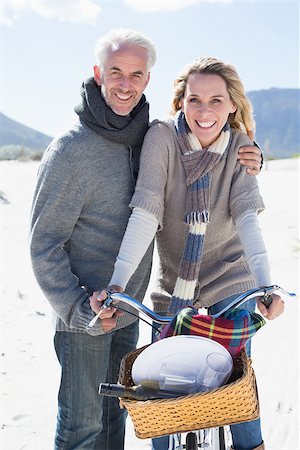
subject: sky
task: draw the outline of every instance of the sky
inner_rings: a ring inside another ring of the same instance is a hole
[[[150,119],[163,116],[168,113],[171,101],[173,81],[185,66],[199,56],[214,56],[233,64],[237,69],[247,91],[273,88],[299,88],[299,0],[218,0],[154,0],[150,1],[138,0],[0,0],[0,111],[11,118],[48,135],[54,136],[71,123],[75,116],[73,109],[80,101],[80,88],[82,81],[93,75],[93,67],[95,63],[94,50],[97,39],[112,28],[132,28],[143,33],[156,45],[157,61],[151,72],[151,79],[145,93],[150,105]]]

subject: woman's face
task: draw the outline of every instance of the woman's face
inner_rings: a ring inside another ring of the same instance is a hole
[[[236,111],[236,107],[230,98],[225,82],[221,76],[210,74],[199,74],[193,73],[188,78],[185,94],[181,103],[181,108],[185,115],[186,120],[191,130],[204,148],[208,146],[217,139],[228,118],[229,114]]]

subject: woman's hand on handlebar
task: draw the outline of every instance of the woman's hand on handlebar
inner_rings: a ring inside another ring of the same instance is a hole
[[[91,308],[97,315],[100,311],[99,319],[101,320],[101,325],[104,332],[108,332],[115,328],[117,321],[118,317],[125,314],[121,311],[120,311],[115,308],[108,307],[104,309],[100,312],[103,302],[107,299],[107,289],[111,292],[124,292],[119,286],[110,286],[106,289],[101,291],[94,291],[90,299],[90,304]]]
[[[271,293],[272,301],[268,307],[264,305],[262,300],[258,299],[257,302],[257,306],[260,312],[265,318],[269,320],[273,320],[279,317],[284,311],[285,304],[281,297],[274,293],[272,295]]]

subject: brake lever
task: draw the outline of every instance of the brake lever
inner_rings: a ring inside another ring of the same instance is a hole
[[[260,300],[267,309],[271,304],[273,300],[271,296],[271,294],[264,293],[266,294],[264,295],[260,298]]]
[[[265,295],[261,296],[260,301],[267,307],[269,307],[273,300],[271,296],[274,292],[278,291],[284,294],[292,297],[296,295],[295,293],[288,292],[284,289],[277,285],[272,285],[274,286],[266,287],[262,287],[260,288],[264,290],[264,294]]]
[[[107,299],[105,299],[99,311],[88,324],[86,327],[86,329],[87,331],[91,329],[94,326],[98,319],[102,311],[107,308],[110,307],[113,301],[112,297],[111,299],[111,294],[113,294],[109,291],[105,291],[107,292]]]

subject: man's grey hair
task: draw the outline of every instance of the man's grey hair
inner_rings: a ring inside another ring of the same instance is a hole
[[[125,29],[121,28],[119,29],[113,29],[99,39],[96,44],[95,50],[95,54],[99,67],[103,68],[105,63],[111,52],[116,50],[120,48],[125,45],[137,46],[146,49],[148,55],[147,64],[147,70],[149,71],[155,63],[156,59],[156,51],[154,45],[146,36],[139,32],[129,29]]]

